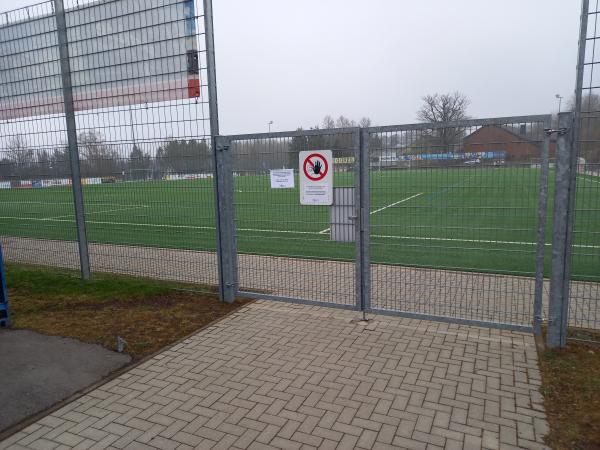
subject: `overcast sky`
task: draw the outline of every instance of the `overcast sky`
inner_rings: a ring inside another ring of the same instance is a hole
[[[413,123],[423,94],[462,91],[472,100],[469,112],[472,117],[485,117],[556,112],[558,105],[555,93],[571,98],[574,83],[580,8],[580,0],[504,0],[500,1],[464,0],[214,0],[215,32],[221,133],[266,132],[270,120],[274,121],[273,130],[283,130],[314,126],[327,114],[337,117],[342,114],[357,120],[366,115],[379,125]],[[0,10],[7,10],[35,3],[39,0],[0,0]]]

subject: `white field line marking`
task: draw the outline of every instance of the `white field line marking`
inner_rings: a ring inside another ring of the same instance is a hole
[[[0,201],[0,204],[29,204],[52,205],[73,205],[73,202],[53,202],[31,201]],[[133,205],[109,203],[95,202],[92,201],[86,204],[86,206],[98,205],[109,206],[132,207],[139,207],[139,204]]]
[[[172,228],[170,229],[196,229],[215,230],[215,226],[201,226],[183,225],[161,224],[146,224],[142,223],[120,222],[102,221],[86,220],[86,223],[106,225],[113,225],[137,227]],[[297,234],[318,235],[317,232],[283,230],[252,229],[254,228],[237,228],[238,231],[290,234]],[[0,219],[23,221],[26,220],[34,221],[63,222],[73,222],[73,219],[51,218],[16,217],[0,216]]]
[[[595,183],[600,184],[600,181],[596,180],[591,180],[593,179],[588,178],[585,176],[584,176],[581,178],[587,181]]]
[[[534,242],[516,241],[485,240],[450,238],[424,237],[408,236],[377,235],[371,235],[371,237],[390,239],[435,241],[450,242],[484,243],[495,244],[518,245],[534,246],[538,244]],[[86,223],[109,225],[116,225],[138,227],[170,228],[175,229],[194,229],[215,230],[215,227],[209,226],[176,225],[164,224],[149,224],[122,222],[94,221],[86,220]],[[266,233],[285,234],[320,235],[320,232],[281,230],[256,229],[252,228],[237,228],[237,231],[258,232]],[[0,216],[0,219],[41,221],[60,222],[72,222],[72,220],[63,219],[45,218],[13,217],[4,217]],[[600,245],[588,245],[574,244],[573,247],[579,248],[600,249]],[[551,243],[546,243],[545,246],[551,246]]]
[[[87,216],[93,214],[111,213],[112,212],[122,211],[136,209],[144,208],[148,208],[151,206],[145,205],[138,205],[136,206],[131,206],[114,209],[100,211],[90,212],[86,211],[85,214]],[[58,216],[49,218],[49,219],[72,218],[74,219],[74,212],[73,214]]]
[[[482,243],[499,244],[532,246],[536,246],[537,242],[513,241],[485,240],[486,239],[470,239],[448,238],[426,237],[404,236],[373,235],[371,237],[391,239],[410,240],[435,241],[450,242]],[[575,244],[572,246],[579,248],[583,248],[600,249],[600,246],[592,245],[585,245]],[[551,246],[551,243],[545,243],[545,246]]]
[[[372,215],[385,210],[392,207],[410,200],[420,196],[424,194],[425,193],[419,193],[417,194],[399,201],[386,206],[371,212],[370,215]]]
[[[136,226],[149,227],[172,228],[200,229],[215,229],[215,227],[190,226],[184,225],[153,224],[134,223],[126,222],[95,221],[90,221],[86,220],[86,223],[98,224],[113,225]],[[62,222],[72,222],[73,220],[64,219],[58,218],[44,218],[22,217],[12,217],[0,216],[0,219],[26,220],[37,221]]]
[[[385,210],[392,207],[410,200],[414,198],[418,197],[424,194],[425,193],[420,193],[401,200],[371,212],[370,211],[370,215],[372,215]],[[327,228],[327,229],[320,231],[319,234],[325,234],[330,231],[330,228]]]

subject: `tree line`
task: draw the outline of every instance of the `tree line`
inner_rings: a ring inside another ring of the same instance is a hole
[[[178,174],[205,173],[212,171],[212,156],[209,143],[205,140],[190,140],[168,139],[157,147],[155,143],[136,143],[132,146],[106,141],[99,131],[89,130],[78,135],[81,170],[82,177],[118,177],[130,180],[159,179],[170,173]],[[272,138],[252,140],[234,143],[233,155],[234,169],[239,172],[263,172],[275,168],[289,168],[298,169],[298,152],[305,150],[330,149],[335,151],[335,157],[354,157],[356,144],[352,132],[341,132],[337,129],[372,126],[371,118],[365,117],[357,121],[342,115],[336,119],[327,114],[321,122],[309,129],[318,130],[319,134],[303,133],[303,128],[298,128],[299,134],[291,138]],[[0,149],[0,180],[39,178],[64,178],[70,175],[69,152],[65,144],[50,149],[33,147],[23,134],[9,137],[5,148]],[[371,162],[376,162],[385,155],[393,153],[412,154],[460,151],[463,139],[471,130],[464,127],[431,128],[393,133],[370,134]],[[426,123],[446,123],[469,119],[468,108],[470,101],[467,96],[459,92],[428,95],[422,98],[423,102],[416,115],[417,120]],[[589,163],[600,164],[600,95],[590,94],[583,98],[580,155]],[[526,135],[531,138],[542,135],[541,124],[528,124],[525,128]],[[511,131],[522,134],[524,130],[507,126]],[[574,110],[574,99],[569,107]]]
[[[173,173],[185,174],[210,172],[212,168],[212,157],[209,144],[204,140],[184,140],[170,139],[163,143],[154,151],[144,150],[144,146],[149,147],[156,144],[133,144],[131,150],[125,149],[122,143],[108,143],[99,132],[91,130],[78,134],[78,146],[80,158],[80,168],[82,177],[117,177],[129,180],[160,179],[166,174]],[[0,179],[6,180],[15,179],[28,179],[69,178],[70,171],[69,151],[66,143],[51,149],[31,147],[24,135],[16,135],[9,138],[5,149],[0,149]]]

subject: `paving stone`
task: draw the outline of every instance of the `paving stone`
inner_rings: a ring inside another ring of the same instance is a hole
[[[167,450],[196,448],[365,449],[406,448],[410,449],[507,448],[543,448],[543,438],[548,429],[539,388],[540,379],[533,337],[523,333],[435,323],[410,319],[376,316],[367,329],[351,323],[356,313],[309,306],[260,301],[249,305],[74,402],[49,415],[0,444],[0,449],[73,448],[158,448]]]

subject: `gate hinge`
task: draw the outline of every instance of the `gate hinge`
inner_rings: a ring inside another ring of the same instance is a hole
[[[230,145],[228,144],[227,144],[217,147],[217,150],[220,152],[229,151],[230,149]]]
[[[564,128],[554,129],[550,128],[548,129],[544,129],[544,133],[549,136],[555,133],[556,133],[559,135],[566,135],[569,130],[569,128]]]

